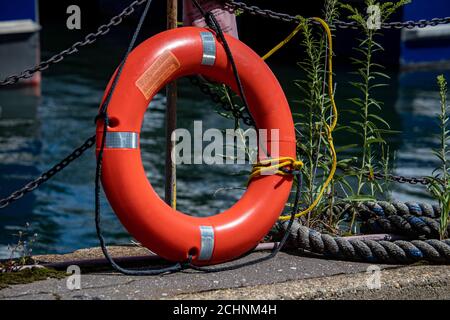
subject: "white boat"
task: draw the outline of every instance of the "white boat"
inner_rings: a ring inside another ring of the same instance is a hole
[[[16,74],[26,69],[34,66],[40,62],[40,54],[39,31],[41,28],[39,24],[38,4],[38,0],[9,0],[7,1],[0,1],[0,79],[3,79],[10,75]],[[36,74],[31,78],[18,83],[24,85],[38,85],[40,82],[40,75]]]

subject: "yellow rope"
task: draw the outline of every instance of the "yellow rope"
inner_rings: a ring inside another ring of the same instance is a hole
[[[332,123],[330,127],[332,132],[334,130],[337,123],[338,113],[336,105],[334,100],[333,85],[333,76],[332,72],[333,68],[332,61],[333,48],[331,31],[327,23],[322,19],[318,17],[313,17],[312,19],[320,23],[324,29],[327,35],[328,45],[328,68],[329,72],[328,77],[328,90],[333,110],[333,118]],[[263,61],[267,59],[289,42],[300,30],[303,24],[303,17],[297,16],[300,21],[296,27],[287,37],[268,52],[262,57]]]
[[[332,62],[333,50],[333,44],[331,31],[327,23],[323,19],[316,17],[311,18],[315,20],[321,24],[327,35],[328,47],[328,91],[330,100],[332,105],[333,117],[332,122],[329,128],[332,132],[335,128],[337,123],[338,117],[338,112],[336,104],[334,99],[333,84],[333,66]]]
[[[299,160],[295,160],[294,158],[290,157],[279,157],[281,158],[263,160],[259,162],[253,166],[252,171],[249,178],[249,181],[258,176],[266,174],[290,175],[290,173],[285,172],[279,169],[288,167],[292,170],[299,170],[303,166],[303,162]]]
[[[285,39],[278,44],[262,57],[263,60],[266,60],[276,52],[290,41],[300,30],[303,24],[303,21],[300,21],[300,22],[292,32],[292,33],[285,38]],[[300,20],[302,19],[300,17],[296,17]]]
[[[331,182],[336,171],[337,163],[337,156],[334,145],[332,133],[336,126],[338,117],[338,110],[334,99],[333,84],[333,71],[332,58],[333,52],[331,31],[328,25],[323,19],[317,17],[311,18],[320,23],[320,24],[326,32],[328,44],[328,92],[332,108],[332,120],[330,126],[325,122],[325,128],[330,151],[332,158],[332,165],[328,176],[313,203],[306,209],[294,215],[296,218],[310,213],[319,203],[325,191]],[[283,158],[266,160],[260,162],[254,165],[252,172],[250,176],[250,180],[255,177],[269,171],[273,171],[277,174],[285,175],[288,174],[278,169],[285,167],[290,167],[293,169],[299,169],[304,165],[301,161],[286,157],[281,157]],[[303,24],[302,20],[290,35],[261,58],[265,60],[271,56],[293,38],[297,34]],[[284,221],[289,220],[291,216],[281,216],[279,220]]]

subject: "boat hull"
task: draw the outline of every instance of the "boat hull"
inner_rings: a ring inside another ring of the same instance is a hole
[[[442,65],[450,65],[450,25],[444,24],[445,25],[429,26],[424,28],[406,29],[402,29],[401,66],[410,68],[423,66],[424,67],[442,67]],[[433,0],[429,1],[421,0],[416,0],[404,7],[404,21],[414,20],[438,18],[450,16],[450,4],[448,0]]]
[[[38,13],[38,0],[22,0],[18,1],[0,1],[0,79],[4,79],[8,76],[20,73],[24,70],[32,67],[40,62],[40,44],[39,33],[40,27]],[[38,85],[41,80],[40,74],[38,73],[31,78],[20,81],[17,85]]]

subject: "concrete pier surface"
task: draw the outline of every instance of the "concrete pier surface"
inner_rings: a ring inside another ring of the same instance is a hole
[[[405,266],[379,265],[379,278],[377,278],[377,268],[370,264],[329,260],[295,255],[281,252],[276,258],[261,263],[236,270],[216,273],[206,273],[190,270],[165,275],[140,277],[126,276],[110,271],[103,271],[91,267],[88,272],[82,268],[81,281],[81,290],[68,290],[67,279],[49,279],[26,284],[14,285],[0,291],[0,299],[29,299],[33,300],[46,299],[365,299],[450,299],[450,266],[423,265]],[[102,258],[101,251],[97,248],[80,250],[67,255],[52,255],[35,257],[41,262],[60,263]],[[133,247],[115,247],[110,251],[116,256],[134,256],[148,253],[146,249]],[[267,252],[256,252],[242,259],[247,260],[264,256]],[[368,268],[376,272],[368,272]]]

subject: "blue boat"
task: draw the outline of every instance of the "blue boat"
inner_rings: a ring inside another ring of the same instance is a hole
[[[10,75],[18,73],[39,63],[40,59],[39,30],[40,30],[38,8],[38,0],[2,0],[0,3],[0,62],[0,80]],[[31,84],[35,85],[40,83],[40,76],[37,74],[26,81],[21,82],[21,84]]]
[[[402,30],[401,60],[401,64],[404,69],[417,68],[446,68],[450,66],[450,24],[444,24],[436,26],[429,26],[424,28],[406,29]],[[410,20],[441,18],[450,16],[450,0],[415,0],[404,7],[404,13],[403,18],[405,21]]]

